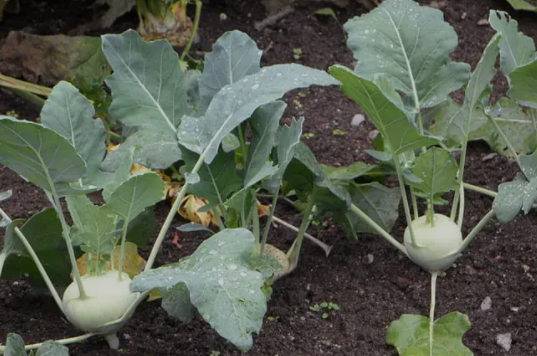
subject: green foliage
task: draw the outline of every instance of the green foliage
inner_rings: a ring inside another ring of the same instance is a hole
[[[263,315],[266,311],[266,298],[262,290],[264,279],[261,273],[249,269],[248,264],[254,241],[254,237],[250,231],[243,229],[222,230],[203,242],[192,256],[183,264],[177,264],[147,271],[136,277],[131,284],[131,290],[140,292],[157,288],[166,291],[165,298],[176,298],[182,303],[187,302],[183,295],[184,289],[176,285],[187,286],[191,304],[199,311],[201,315],[217,332],[242,350],[249,350],[252,345],[252,333],[258,333],[261,327]],[[175,296],[178,292],[180,297]]]
[[[435,320],[432,338],[429,331],[429,318],[419,315],[404,314],[399,320],[392,322],[388,330],[386,342],[390,345],[394,346],[400,356],[473,356],[473,354],[462,342],[463,335],[470,327],[470,323],[467,316],[458,312],[453,312]],[[434,339],[432,353],[430,353],[430,340]]]
[[[421,6],[412,0],[400,0],[398,1],[385,1],[370,13],[352,19],[345,24],[345,29],[349,35],[348,46],[353,52],[358,63],[354,71],[358,77],[374,82],[380,77],[388,80],[395,90],[404,93],[404,106],[406,110],[416,113],[422,108],[431,107],[447,99],[448,94],[460,88],[467,82],[471,66],[463,63],[458,63],[450,61],[450,55],[457,45],[457,35],[451,26],[443,20],[442,12],[431,7]]]
[[[49,356],[47,355],[56,356],[69,356],[69,352],[67,347],[58,343],[51,341],[47,341],[42,344],[36,351],[32,351],[28,354],[25,350],[24,343],[23,339],[17,334],[10,333],[7,336],[6,344],[4,352],[4,356]]]

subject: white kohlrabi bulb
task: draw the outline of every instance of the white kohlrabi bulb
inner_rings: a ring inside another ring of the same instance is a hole
[[[430,272],[436,272],[444,270],[450,267],[458,256],[454,252],[459,248],[463,241],[462,234],[457,224],[448,217],[441,214],[434,214],[434,225],[428,224],[426,216],[422,216],[412,222],[416,246],[412,242],[409,228],[407,227],[404,233],[404,244],[407,250],[409,256],[414,262]]]
[[[79,290],[76,281],[70,284],[63,296],[63,305],[64,311],[67,317],[72,324],[83,331],[92,332],[99,332],[100,328],[105,324],[116,320],[124,314],[137,297],[138,293],[131,293],[129,287],[131,280],[126,273],[122,273],[122,280],[119,282],[119,276],[117,271],[108,271],[101,275],[97,276],[92,276],[86,275],[81,277],[82,282],[85,292],[89,298],[80,300]]]

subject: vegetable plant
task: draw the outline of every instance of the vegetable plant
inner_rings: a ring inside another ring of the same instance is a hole
[[[261,52],[249,37],[237,31],[224,34],[205,57],[205,72],[181,69],[177,55],[167,41],[144,42],[136,32],[128,31],[120,35],[102,36],[103,51],[114,73],[105,81],[112,92],[111,116],[123,125],[124,142],[118,150],[105,154],[106,130],[90,102],[71,84],[62,81],[54,87],[42,110],[40,124],[0,116],[0,162],[43,190],[53,207],[37,214],[22,225],[22,220],[13,220],[0,208],[6,238],[0,261],[5,265],[0,276],[13,270],[7,262],[12,258],[31,258],[59,308],[70,322],[87,334],[57,342],[69,343],[83,340],[94,335],[104,335],[112,348],[118,348],[116,333],[130,318],[139,304],[156,288],[162,296],[162,306],[172,316],[188,322],[197,312],[222,336],[244,351],[252,346],[252,333],[260,331],[272,280],[291,271],[283,265],[291,261],[294,268],[316,202],[325,196],[314,189],[311,197],[306,196],[307,208],[294,246],[289,256],[266,244],[270,224],[261,232],[257,210],[257,191],[263,186],[278,192],[287,165],[291,164],[301,136],[302,119],[296,120],[289,126],[277,127],[286,104],[277,100],[290,90],[315,85],[332,85],[338,82],[325,72],[294,64],[260,67]],[[188,191],[207,199],[221,230],[202,243],[194,254],[169,265],[153,269],[158,252],[181,202]],[[143,273],[132,279],[126,272],[128,240],[135,240],[132,226],[141,215],[164,197],[164,184],[158,174],[151,172],[130,174],[133,162],[152,168],[168,168],[179,161],[185,181],[154,242]],[[52,279],[55,261],[47,260],[41,250],[63,256],[62,278],[72,272],[73,279],[61,299]],[[85,252],[86,274],[82,275],[76,260],[79,252]],[[48,226],[62,241],[36,230],[36,226]],[[67,205],[72,224],[68,223],[63,203]],[[252,131],[251,142],[245,141],[247,128]],[[35,343],[24,347],[30,349],[42,346]],[[7,353],[9,346],[1,346],[0,351]],[[96,193],[102,204],[94,203]],[[0,197],[9,198],[7,190]]]
[[[393,167],[398,179],[406,222],[403,245],[389,235],[388,231],[375,224],[354,206],[350,209],[407,256],[431,275],[431,299],[429,317],[418,315],[404,315],[389,327],[386,343],[394,346],[400,355],[472,355],[471,351],[461,343],[462,335],[470,326],[467,316],[456,311],[435,320],[435,300],[437,277],[450,267],[487,223],[496,216],[501,221],[506,221],[502,211],[509,210],[508,217],[512,218],[522,209],[527,212],[537,198],[533,183],[536,166],[535,154],[518,158],[524,176],[502,185],[493,206],[463,239],[462,225],[465,217],[464,189],[473,187],[464,183],[468,142],[482,107],[489,106],[489,84],[496,73],[495,63],[501,51],[501,69],[517,72],[518,76],[510,74],[510,95],[512,100],[531,107],[534,94],[534,81],[529,73],[536,60],[534,42],[516,31],[516,23],[502,12],[492,12],[490,22],[499,31],[490,41],[474,71],[466,64],[451,61],[450,55],[457,45],[457,34],[443,18],[441,11],[427,7],[422,7],[410,0],[387,0],[368,14],[350,20],[345,26],[348,36],[348,44],[358,62],[353,70],[336,65],[329,72],[342,83],[342,91],[360,106],[380,132],[380,138],[374,142],[375,149],[368,152],[375,158]],[[464,103],[444,116],[438,115],[439,108],[449,103],[449,94],[463,87],[465,92]],[[429,130],[430,116],[443,118],[442,130]],[[439,213],[447,210],[439,206],[448,204],[443,194],[453,191],[450,213]],[[530,128],[529,150],[535,150],[534,132]],[[495,130],[502,134],[496,119],[488,119]],[[423,199],[426,207],[424,212],[419,210],[418,199]],[[525,123],[534,123],[534,109],[526,111],[532,119]],[[509,149],[510,153],[518,157],[514,149]],[[423,115],[436,111],[436,115]],[[457,163],[454,153],[460,157]]]

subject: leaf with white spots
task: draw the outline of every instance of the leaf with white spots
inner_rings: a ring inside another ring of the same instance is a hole
[[[157,288],[164,291],[164,298],[172,299],[174,290],[182,294],[184,289],[175,286],[184,284],[190,293],[190,301],[197,309],[203,318],[223,337],[242,350],[249,350],[252,345],[252,333],[258,333],[262,324],[262,319],[266,311],[266,298],[262,290],[264,283],[263,277],[260,272],[249,270],[248,265],[254,243],[254,235],[246,229],[226,229],[203,242],[189,259],[184,263],[180,263],[144,272],[133,280],[131,284],[131,291],[140,292]],[[184,295],[180,295],[177,299],[180,304],[185,303]],[[188,316],[188,309],[185,314],[174,311],[175,315]],[[174,310],[167,300],[167,310]]]

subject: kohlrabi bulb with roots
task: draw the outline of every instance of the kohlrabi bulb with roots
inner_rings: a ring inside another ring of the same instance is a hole
[[[414,262],[430,272],[435,272],[442,271],[449,268],[453,264],[456,259],[458,254],[454,253],[461,245],[463,241],[462,234],[457,224],[448,217],[441,214],[434,214],[434,223],[430,224],[427,220],[427,216],[422,216],[412,222],[412,226],[415,238],[415,245],[413,244],[408,226],[404,233],[404,244],[407,250],[408,255]]]
[[[127,310],[132,303],[136,300],[138,293],[131,293],[129,287],[131,280],[127,274],[123,272],[121,282],[119,279],[119,275],[117,271],[109,271],[97,276],[92,276],[86,275],[81,277],[82,282],[87,298],[81,299],[76,281],[70,284],[63,295],[63,306],[65,314],[71,323],[78,328],[86,332],[101,333],[105,324],[119,319]],[[109,333],[115,333],[114,329]]]

